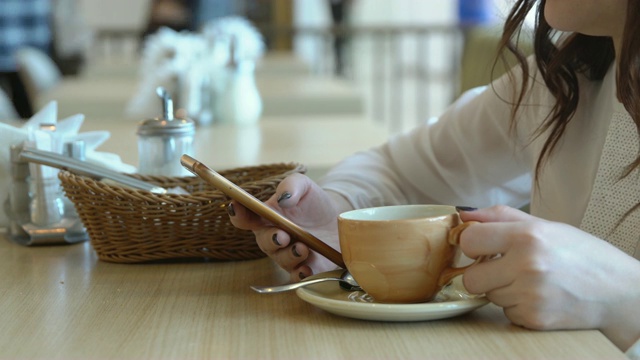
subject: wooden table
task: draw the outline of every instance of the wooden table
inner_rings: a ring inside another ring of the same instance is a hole
[[[271,61],[266,68],[259,67],[256,72],[256,83],[262,98],[264,116],[283,116],[361,114],[365,113],[364,96],[354,84],[342,79],[301,72],[295,67],[288,73],[283,66],[289,63],[282,57]],[[103,118],[132,118],[126,111],[127,106],[138,90],[140,78],[131,66],[115,67],[106,64],[96,67],[86,74],[77,77],[65,78],[52,89],[39,95],[35,106],[38,109],[55,100],[58,104],[60,118],[80,113],[84,114],[88,117]],[[158,98],[158,117],[162,112],[161,102]]]
[[[12,243],[0,232],[0,358],[198,358],[245,359],[265,358],[374,359],[404,358],[447,359],[625,359],[624,355],[598,331],[565,331],[545,332],[531,331],[511,325],[498,307],[488,305],[466,315],[446,320],[400,323],[365,321],[335,316],[304,302],[293,293],[270,295],[258,294],[249,289],[249,285],[279,284],[287,281],[288,276],[268,259],[233,262],[167,262],[152,264],[119,264],[99,261],[89,243],[66,246],[25,247]],[[308,117],[265,118],[253,126],[214,126],[198,128],[195,142],[198,159],[217,169],[264,163],[297,161],[305,164],[318,175],[348,154],[384,142],[387,134],[381,127],[360,117]],[[113,137],[99,149],[119,154],[125,162],[137,164],[136,121],[88,118],[81,131],[108,130]]]
[[[198,127],[196,131],[195,146],[195,157],[215,169],[225,169],[240,166],[250,166],[270,163],[291,162],[300,162],[308,167],[310,177],[315,178],[350,154],[382,143],[388,138],[388,131],[382,126],[360,116],[315,116],[278,117],[263,117],[259,123],[245,126],[230,125],[217,125]],[[80,132],[95,130],[110,130],[111,138],[97,150],[119,154],[124,162],[137,166],[138,162],[137,138],[136,131],[138,122],[106,118],[87,118]]]
[[[150,264],[117,264],[97,260],[89,243],[66,246],[24,247],[11,243],[0,232],[0,358],[136,358],[170,358],[188,359],[205,358],[238,359],[274,358],[281,359],[402,359],[627,359],[599,331],[563,331],[545,332],[531,331],[511,325],[498,307],[488,305],[464,316],[438,321],[392,323],[356,320],[332,315],[305,303],[293,293],[260,295],[249,289],[249,284],[274,284],[286,281],[286,275],[268,259],[233,262],[185,262]]]
[[[141,54],[131,54],[132,56],[125,56],[125,55],[102,58],[103,57],[94,57],[90,58],[86,65],[82,70],[79,76],[87,79],[91,78],[96,79],[122,78],[129,77],[138,78],[140,69],[140,58]],[[260,60],[257,65],[257,71],[261,74],[265,75],[284,76],[304,76],[312,74],[311,66],[303,61],[302,59],[291,52],[287,51],[276,51],[270,50]]]

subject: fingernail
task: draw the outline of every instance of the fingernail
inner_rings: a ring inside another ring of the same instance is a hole
[[[281,246],[280,242],[278,240],[277,233],[274,233],[272,237],[272,240],[275,245],[280,246]]]
[[[236,215],[233,205],[230,203],[227,207],[227,212],[230,216],[234,216]]]
[[[299,273],[298,275],[301,281],[302,280],[307,277],[306,276],[304,273],[300,272]]]
[[[284,192],[278,197],[277,202],[279,203],[284,200],[290,199],[292,195],[290,193],[286,192]]]
[[[459,211],[473,211],[478,210],[478,208],[465,206],[456,206],[456,210]]]
[[[296,246],[293,246],[292,248],[292,252],[295,257],[301,257],[301,256],[297,251]]]

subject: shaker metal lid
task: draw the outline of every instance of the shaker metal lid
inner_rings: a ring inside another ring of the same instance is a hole
[[[175,119],[171,120],[156,118],[154,119],[148,119],[141,122],[138,127],[137,132],[138,135],[146,136],[163,135],[183,135],[195,133],[195,122],[190,119]]]
[[[143,136],[177,135],[185,135],[195,133],[195,122],[190,119],[184,119],[174,118],[173,111],[173,102],[168,92],[163,87],[159,87],[155,90],[162,100],[164,118],[160,118],[148,119],[141,122],[138,127],[137,134]]]

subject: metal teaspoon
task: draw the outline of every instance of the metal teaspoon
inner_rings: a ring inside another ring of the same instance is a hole
[[[362,290],[358,284],[349,272],[345,270],[340,277],[326,277],[304,280],[294,283],[275,286],[249,286],[255,291],[259,293],[279,293],[297,289],[302,287],[327,281],[340,281],[340,287],[348,291],[358,291]]]

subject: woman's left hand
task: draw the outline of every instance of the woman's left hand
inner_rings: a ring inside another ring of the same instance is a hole
[[[540,219],[515,209],[503,206],[498,206],[479,210],[461,212],[461,220],[482,222],[466,229],[461,236],[461,251],[470,258],[486,255],[501,255],[493,259],[472,266],[464,273],[464,286],[472,293],[485,293],[488,299],[497,305],[503,307],[505,315],[514,323],[532,329],[599,329],[623,350],[640,338],[640,261],[626,254],[607,242],[569,225]]]

